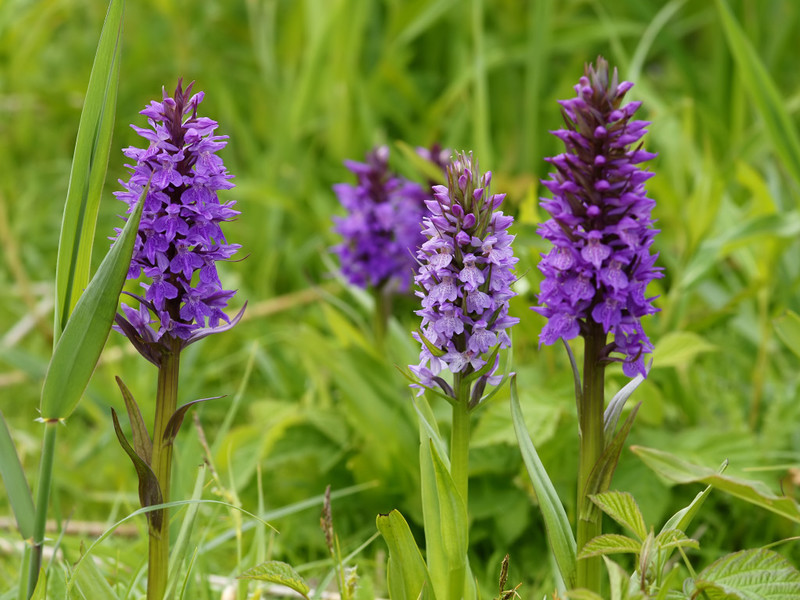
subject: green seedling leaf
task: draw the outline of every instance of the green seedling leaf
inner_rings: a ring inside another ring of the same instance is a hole
[[[111,328],[116,312],[119,298],[130,264],[143,204],[141,197],[136,208],[75,307],[57,344],[47,370],[41,396],[41,418],[45,420],[62,420],[67,418],[76,407],[94,370]],[[146,195],[148,187],[143,191],[142,196]]]
[[[193,400],[179,407],[173,414],[168,421],[165,428],[162,440],[164,445],[169,445],[173,443],[178,433],[188,409],[197,404],[203,402],[210,400],[222,398],[226,396],[217,396]]]
[[[800,144],[793,121],[787,110],[786,105],[769,73],[724,0],[716,0],[717,7],[729,47],[738,67],[743,82],[751,96],[756,107],[762,118],[773,147],[788,171],[796,182],[800,182]]]
[[[621,452],[641,403],[635,407],[613,439],[606,447],[603,453],[589,475],[584,492],[588,496],[599,494],[609,489],[612,477],[618,463]],[[579,518],[589,520],[596,518],[598,509],[593,503],[581,510],[589,511],[579,514]]]
[[[257,566],[250,569],[238,576],[239,579],[245,579],[269,582],[287,587],[307,598],[310,591],[310,587],[306,582],[289,564],[279,561],[267,561]]]
[[[387,575],[390,597],[395,600],[403,600],[423,597],[431,600],[435,598],[431,586],[429,574],[424,561],[407,523],[399,511],[394,510],[387,514],[382,514],[377,517],[376,524],[389,548],[388,575]]]
[[[30,489],[4,416],[0,410],[0,473],[22,538],[26,540],[31,539],[34,534],[34,527],[35,511]]]
[[[138,405],[129,390],[123,382],[120,377],[116,376],[115,378],[123,397],[130,422],[132,427],[133,445],[137,455],[148,465],[152,465],[152,441],[149,435]]]
[[[711,564],[695,578],[691,599],[705,597],[744,600],[794,600],[800,596],[800,572],[784,558],[773,551],[765,549],[752,549],[738,552],[725,556]]]
[[[658,536],[655,537],[654,544],[658,550],[671,550],[679,547],[688,548],[699,548],[699,543],[697,540],[690,538],[682,531],[673,529],[661,532]]]
[[[691,503],[684,508],[674,514],[664,525],[660,533],[672,530],[686,531],[712,489],[712,486],[707,486],[702,492],[698,493]]]
[[[101,573],[93,560],[84,561],[84,568],[79,571],[76,575],[75,584],[80,595],[86,600],[108,599],[110,600],[117,599],[118,597]],[[81,556],[85,554],[83,544],[81,544]]]
[[[586,543],[581,550],[578,558],[581,559],[608,554],[627,553],[638,554],[641,550],[641,543],[638,541],[626,536],[617,534],[604,534],[594,538]]]
[[[568,588],[574,587],[576,580],[576,563],[577,545],[564,508],[529,436],[519,403],[515,375],[511,379],[511,413],[520,450],[540,506],[546,529],[549,545],[553,552],[562,578]]]
[[[117,92],[119,77],[124,0],[111,0],[99,40],[79,123],[60,235],[55,290],[55,338],[57,342],[89,279],[92,246],[101,194],[106,175],[115,117]]]
[[[698,354],[717,350],[716,346],[708,342],[701,336],[695,333],[687,331],[671,332],[663,336],[656,345],[653,354],[656,368],[684,366],[692,362]]]
[[[590,496],[591,501],[596,505],[606,514],[623,527],[634,533],[641,543],[647,535],[647,529],[641,512],[633,496],[629,492],[610,491]]]
[[[613,438],[621,414],[627,401],[633,393],[646,378],[639,373],[615,395],[609,403],[604,412],[604,444],[608,445]],[[652,359],[645,370],[649,373],[652,367]]]
[[[783,343],[800,358],[800,316],[793,311],[789,310],[782,316],[774,320],[775,331]]]
[[[780,515],[800,524],[800,507],[792,498],[775,495],[766,485],[759,481],[743,479],[723,475],[710,468],[693,464],[661,450],[639,446],[632,446],[631,450],[650,468],[665,479],[682,484],[695,482],[707,484],[760,507]]]
[[[143,508],[160,504],[163,498],[158,481],[149,464],[144,461],[129,444],[121,429],[116,412],[112,407],[112,416],[115,432],[122,447],[131,459],[136,470],[139,482],[138,489],[140,503]],[[160,530],[164,511],[158,510],[146,514],[154,530]]]

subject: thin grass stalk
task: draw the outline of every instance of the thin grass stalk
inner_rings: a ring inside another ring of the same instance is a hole
[[[158,376],[155,423],[153,433],[152,467],[158,481],[164,503],[169,503],[171,478],[173,446],[171,437],[165,438],[166,429],[170,418],[176,412],[180,356],[180,339],[173,339],[171,351],[164,353]],[[151,525],[149,529],[149,552],[147,600],[163,600],[168,580],[169,558],[169,518],[168,509],[163,508],[160,520],[152,520],[158,525]]]
[[[29,565],[26,597],[30,598],[35,590],[41,566],[46,526],[47,512],[49,502],[52,479],[52,474],[55,452],[55,445],[59,420],[51,419],[45,422],[45,426],[39,472],[40,476],[38,485],[35,512],[33,543]]]
[[[588,483],[592,471],[602,455],[604,447],[604,365],[601,361],[606,340],[606,335],[600,324],[588,323],[589,330],[585,337],[585,345],[583,375],[583,393],[579,403],[578,414],[580,433],[579,463],[577,495],[577,550],[579,554],[585,544],[602,533],[602,512],[592,510],[592,503],[589,497]],[[602,567],[600,556],[577,560],[577,588],[585,588],[600,594]]]

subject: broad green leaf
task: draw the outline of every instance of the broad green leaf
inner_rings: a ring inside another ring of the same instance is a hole
[[[743,600],[796,600],[800,595],[800,572],[784,558],[773,551],[761,548],[746,550],[727,555],[711,564],[699,574],[694,581],[695,594],[691,597],[698,597],[702,592],[711,600],[723,599],[728,600],[736,599]]]
[[[33,537],[35,513],[31,492],[9,430],[2,412],[0,410],[0,474],[19,529],[23,539],[27,540]]]
[[[743,479],[723,475],[710,468],[692,464],[664,451],[640,446],[632,446],[631,450],[641,458],[647,466],[663,477],[677,483],[691,483],[695,482],[707,484],[760,507],[773,512],[800,524],[800,506],[791,498],[784,496],[777,496],[763,483],[759,481]]]
[[[789,310],[783,315],[774,320],[775,330],[778,336],[790,350],[800,357],[800,316],[793,311]]]
[[[98,567],[92,560],[83,561],[84,568],[76,573],[75,580],[76,589],[82,598],[86,600],[108,599],[111,600],[118,598],[111,587],[103,576]],[[85,554],[82,547],[81,555]]]
[[[45,420],[59,420],[67,418],[77,405],[90,379],[110,331],[116,312],[119,298],[130,264],[143,204],[141,198],[136,209],[129,217],[127,223],[75,307],[57,344],[46,373],[41,396],[41,418]],[[148,192],[146,187],[142,196]]]
[[[151,465],[152,461],[152,441],[149,435],[138,405],[127,387],[123,382],[120,377],[116,376],[115,379],[122,394],[128,415],[132,428],[133,446],[136,453],[147,465]]]
[[[691,363],[698,354],[718,350],[715,346],[696,333],[685,331],[671,332],[663,336],[656,345],[653,354],[653,360],[655,368],[682,366]]]
[[[466,571],[466,558],[468,546],[468,529],[467,512],[465,502],[457,490],[450,473],[437,452],[434,444],[432,440],[429,443],[436,483],[436,490],[439,504],[440,534],[442,541],[442,546],[446,555],[448,568],[449,591],[447,597],[454,598],[462,598],[463,594]]]
[[[246,579],[269,582],[287,587],[307,598],[310,588],[306,582],[289,564],[279,561],[267,561],[246,571],[237,577],[240,579]]]
[[[712,489],[712,486],[708,486],[703,491],[698,493],[689,505],[675,513],[663,526],[660,533],[663,533],[670,530],[675,530],[686,531]]]
[[[641,542],[647,535],[647,529],[641,512],[633,496],[629,492],[609,491],[594,495],[590,498],[603,512],[609,516],[619,524],[634,533]]]
[[[111,0],[108,9],[98,45],[79,123],[60,235],[55,290],[55,343],[63,332],[69,317],[89,279],[92,246],[101,194],[106,175],[115,117],[117,92],[119,77],[124,0]]]
[[[608,554],[625,553],[631,553],[638,554],[641,550],[641,543],[627,536],[616,534],[604,534],[594,538],[586,543],[581,550],[579,554],[579,559]]]
[[[377,527],[386,542],[389,549],[388,574],[388,582],[390,597],[394,600],[403,600],[422,597],[431,599],[435,598],[426,566],[408,525],[404,518],[396,509],[389,513],[379,515],[376,520]]]
[[[511,412],[521,453],[538,500],[546,528],[549,545],[554,555],[561,575],[568,588],[574,587],[576,579],[576,563],[577,545],[567,515],[554,487],[538,455],[527,431],[519,403],[517,391],[516,376],[511,377]]]
[[[800,182],[800,144],[793,121],[786,109],[786,105],[769,73],[730,10],[725,0],[717,0],[717,6],[729,47],[738,67],[738,71],[763,121],[772,144],[787,170],[796,182]]]

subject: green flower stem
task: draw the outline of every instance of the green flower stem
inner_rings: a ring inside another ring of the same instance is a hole
[[[37,493],[33,538],[33,545],[31,554],[28,574],[27,597],[31,598],[36,586],[41,566],[45,534],[47,514],[49,502],[55,453],[55,444],[57,435],[58,419],[45,420],[45,427],[39,472],[40,476]]]
[[[167,423],[176,410],[180,355],[180,340],[173,340],[171,350],[163,354],[158,376],[155,423],[153,433],[152,468],[159,484],[163,503],[169,502],[171,478],[173,445],[171,440],[164,440]],[[162,517],[158,528],[151,525],[149,532],[149,552],[147,600],[163,600],[168,580],[169,548],[169,522],[168,509],[161,509]]]
[[[465,509],[468,509],[468,480],[469,458],[470,419],[469,398],[470,386],[462,381],[462,375],[458,372],[454,377],[454,389],[456,396],[456,400],[453,405],[450,452],[451,474],[456,490],[463,500]],[[449,597],[461,599],[465,582],[465,570],[460,569],[450,572]],[[469,532],[465,532],[466,537]]]
[[[598,511],[591,511],[591,502],[587,488],[591,472],[599,460],[604,449],[604,366],[601,360],[607,336],[600,325],[590,324],[590,330],[585,337],[585,343],[582,399],[578,406],[580,434],[579,463],[577,499],[577,549],[579,554],[585,543],[602,533],[602,514]],[[600,594],[602,567],[600,556],[577,560],[577,588],[585,588]],[[582,515],[591,514],[595,515],[590,518],[583,518]]]

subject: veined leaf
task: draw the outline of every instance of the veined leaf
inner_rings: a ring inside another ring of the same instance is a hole
[[[98,270],[75,307],[57,344],[46,373],[41,396],[41,417],[45,420],[59,420],[67,418],[77,405],[90,379],[110,331],[116,313],[119,297],[129,268],[144,201],[140,198],[138,205],[114,244],[103,260]],[[149,185],[143,192],[142,197],[146,195]]]
[[[23,539],[33,538],[35,511],[31,492],[9,430],[1,410],[0,412],[0,473],[19,529]]]
[[[248,579],[273,583],[287,587],[307,598],[310,588],[306,582],[289,564],[279,561],[267,561],[257,566],[250,569],[238,576],[239,579]]]
[[[608,554],[625,553],[632,553],[636,554],[640,552],[642,547],[640,542],[627,536],[616,534],[603,534],[592,539],[583,546],[579,555],[579,559]]]
[[[692,464],[664,451],[640,446],[632,446],[631,450],[641,458],[647,466],[666,479],[679,483],[705,483],[755,505],[778,514],[800,524],[800,506],[791,498],[774,494],[766,485],[759,481],[742,479],[723,475],[710,468]]]
[[[430,599],[435,598],[426,566],[406,521],[396,509],[387,514],[382,514],[377,517],[376,524],[386,542],[389,549],[388,574],[388,581],[390,597],[394,600],[403,600],[422,597]]]
[[[102,189],[106,174],[115,118],[117,91],[119,76],[124,0],[111,0],[108,9],[95,56],[79,124],[61,230],[57,263],[54,339],[56,344],[64,329],[68,319],[89,279],[92,245]]]
[[[561,576],[568,588],[574,587],[576,580],[576,565],[577,545],[567,515],[554,487],[538,455],[527,431],[517,395],[516,376],[511,377],[511,411],[515,429],[522,456],[538,500],[546,528],[549,544],[558,565]]]
[[[641,512],[633,496],[629,492],[610,491],[597,494],[590,498],[603,512],[609,516],[619,524],[634,533],[640,542],[644,540],[647,535],[647,529]]]
[[[794,600],[800,596],[800,572],[784,558],[771,550],[763,549],[750,549],[727,555],[714,562],[701,572],[694,581],[695,596],[702,592],[711,598],[739,599],[744,600]]]

